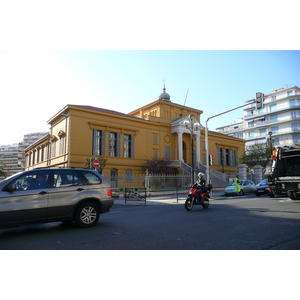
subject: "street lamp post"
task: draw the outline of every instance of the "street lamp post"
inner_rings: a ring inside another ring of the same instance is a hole
[[[196,117],[192,114],[190,114],[185,120],[183,123],[190,132],[191,140],[191,146],[192,164],[192,169],[191,180],[193,184],[195,182],[194,165],[194,135],[195,131],[198,131],[200,127],[200,123],[197,121]]]
[[[254,99],[252,100],[251,100],[245,104],[241,105],[225,111],[209,117],[206,119],[205,134],[205,138],[206,156],[206,177],[207,183],[210,183],[210,179],[209,160],[209,154],[208,135],[208,121],[213,118],[221,115],[232,111],[242,107],[250,105],[256,102],[256,100]]]

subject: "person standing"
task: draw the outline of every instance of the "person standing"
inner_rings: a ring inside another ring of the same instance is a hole
[[[240,182],[239,175],[236,175],[236,190],[240,196],[241,189],[240,184]]]

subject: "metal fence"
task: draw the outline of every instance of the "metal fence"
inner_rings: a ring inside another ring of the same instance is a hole
[[[191,183],[191,175],[135,175],[127,176],[129,175],[119,176],[108,176],[104,175],[111,183],[113,189],[138,188],[145,188],[152,191],[159,190],[175,189],[179,187],[188,187]]]

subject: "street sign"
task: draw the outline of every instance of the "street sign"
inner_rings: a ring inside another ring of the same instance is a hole
[[[99,160],[95,159],[93,162],[93,167],[95,168],[99,168],[100,167],[100,163]]]

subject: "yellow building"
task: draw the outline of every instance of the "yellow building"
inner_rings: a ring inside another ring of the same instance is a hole
[[[203,111],[170,102],[170,96],[164,89],[158,100],[135,110],[127,115],[116,111],[83,105],[67,105],[49,120],[50,129],[49,134],[25,149],[26,161],[26,170],[41,167],[85,167],[84,162],[85,158],[93,156],[101,156],[107,159],[107,164],[103,171],[104,175],[126,175],[129,170],[131,174],[143,174],[142,166],[148,158],[162,158],[169,159],[181,171],[191,173],[192,153],[191,133],[184,122],[189,115],[193,114],[199,123]],[[224,173],[236,174],[238,158],[244,153],[244,140],[209,131],[209,154],[213,155],[213,164],[211,168]],[[205,143],[204,128],[199,124],[199,130],[194,130],[194,161],[195,171],[205,169]]]

